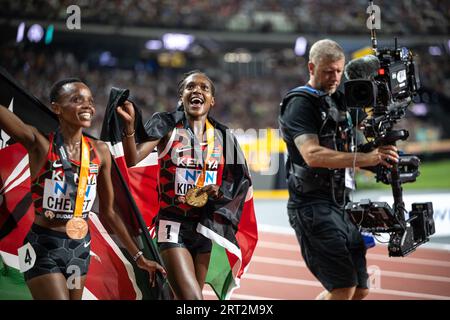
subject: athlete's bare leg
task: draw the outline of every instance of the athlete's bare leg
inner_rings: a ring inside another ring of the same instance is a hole
[[[35,277],[27,281],[27,285],[32,295],[33,299],[38,300],[70,300],[69,288],[68,290],[66,279],[62,273],[51,273]]]
[[[197,254],[194,260],[195,265],[196,277],[198,282],[201,289],[203,289],[208,269],[209,265],[210,257],[210,252],[206,253]]]
[[[161,255],[167,272],[167,277],[177,299],[182,300],[202,300],[203,298],[201,288],[197,280],[195,267],[193,259],[189,251],[185,248],[176,247],[178,248],[171,248],[161,251]]]

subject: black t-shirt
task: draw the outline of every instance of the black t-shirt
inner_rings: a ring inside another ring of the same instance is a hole
[[[283,116],[281,117],[283,126],[283,137],[287,145],[288,152],[290,157],[293,162],[300,165],[304,165],[304,160],[294,142],[297,137],[304,134],[314,134],[318,135],[322,124],[321,116],[321,112],[317,105],[312,104],[310,99],[302,96],[294,96],[288,102]]]
[[[283,138],[286,143],[289,155],[292,162],[301,166],[305,165],[304,160],[295,144],[294,140],[299,136],[305,134],[314,134],[319,135],[319,133],[326,115],[324,112],[327,108],[321,108],[318,103],[314,103],[313,97],[297,96],[293,96],[288,102],[282,116],[280,116],[280,125],[283,134]],[[289,196],[288,207],[293,208],[312,200],[328,200],[332,201],[332,196],[331,192],[317,191],[306,193],[300,193],[292,178],[288,178],[288,182]],[[338,106],[340,104],[339,93],[334,93],[331,97]]]

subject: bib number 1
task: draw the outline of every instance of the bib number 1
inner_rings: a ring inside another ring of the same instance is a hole
[[[165,242],[178,243],[178,239],[180,230],[180,226],[181,224],[177,222],[165,220],[160,220],[159,222],[158,239],[158,243]]]

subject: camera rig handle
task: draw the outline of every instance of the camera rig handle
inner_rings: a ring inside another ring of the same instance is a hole
[[[403,189],[401,185],[401,182],[398,163],[393,163],[391,170],[391,185],[394,202],[393,207],[394,213],[397,217],[399,222],[404,226],[406,225],[405,219],[405,215],[406,211],[405,206],[403,199]]]

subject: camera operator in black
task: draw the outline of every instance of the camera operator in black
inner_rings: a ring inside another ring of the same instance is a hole
[[[397,149],[393,146],[382,146],[368,153],[351,153],[351,144],[353,123],[345,105],[343,94],[337,91],[344,70],[345,58],[342,48],[334,41],[326,39],[317,42],[311,47],[308,66],[310,79],[306,86],[295,88],[286,95],[281,104],[281,112],[279,120],[283,138],[287,145],[289,155],[287,163],[289,197],[288,206],[289,221],[296,233],[305,262],[308,268],[322,284],[326,290],[316,297],[322,299],[362,299],[368,295],[368,277],[365,258],[366,250],[361,234],[345,212],[343,208],[348,199],[348,189],[346,189],[346,168],[382,165],[391,167],[388,161],[398,161]]]

